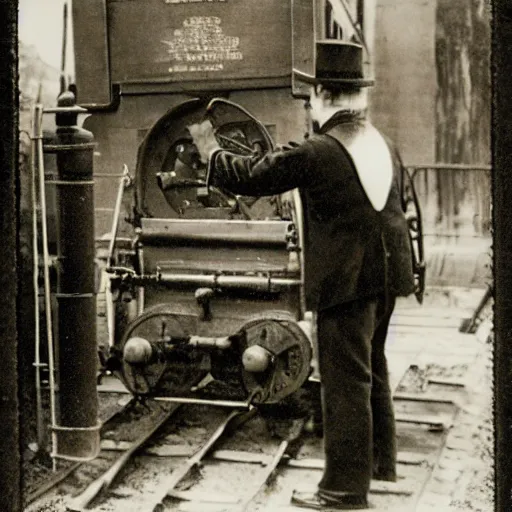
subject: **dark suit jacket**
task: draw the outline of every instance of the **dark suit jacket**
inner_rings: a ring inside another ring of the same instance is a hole
[[[242,157],[226,151],[220,151],[212,155],[209,180],[211,184],[241,195],[262,196],[278,194],[298,187],[304,204],[306,232],[305,262],[307,304],[310,309],[322,309],[364,297],[373,297],[387,290],[391,295],[406,296],[414,291],[411,248],[399,190],[401,163],[397,152],[391,148],[394,170],[394,179],[386,207],[380,212],[374,211],[363,189],[351,159],[343,146],[330,131],[337,123],[347,121],[342,118],[329,121],[318,135],[313,136],[297,147],[286,151],[279,150],[267,153],[262,157]]]

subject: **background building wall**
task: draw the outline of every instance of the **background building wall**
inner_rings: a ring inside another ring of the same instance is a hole
[[[435,162],[435,121],[436,89],[435,54],[436,0],[409,0],[405,2],[397,0],[377,0],[375,10],[375,31],[373,47],[373,66],[376,82],[372,90],[370,108],[373,123],[398,144],[405,162],[409,164],[430,163]]]
[[[490,90],[490,0],[376,0],[375,19],[375,41],[373,47],[373,62],[376,84],[371,93],[370,109],[372,122],[398,144],[405,164],[409,166],[420,165],[427,167],[416,172],[415,182],[422,206],[427,257],[428,283],[435,285],[481,286],[491,281],[491,172],[485,169],[490,163]],[[455,171],[443,168],[453,164],[461,169]]]
[[[436,161],[459,164],[490,164],[490,109],[491,105],[490,68],[490,14],[488,0],[438,0],[435,32],[437,92],[436,97]],[[486,193],[490,183],[482,173],[472,175],[437,173],[435,180],[439,193],[437,222],[441,229],[463,229],[468,232],[472,229],[475,234],[488,234],[490,223],[490,194]],[[467,215],[473,216],[471,224],[467,222]]]
[[[407,165],[432,165],[436,163],[479,165],[489,163],[490,113],[490,18],[488,0],[365,0],[363,17],[366,41],[371,52],[371,67],[377,83],[371,90],[370,110],[373,123],[396,142]],[[417,184],[423,209],[428,254],[433,255],[428,278],[434,283],[450,282],[451,276],[445,280],[440,273],[450,274],[467,265],[459,265],[460,256],[453,251],[463,251],[465,259],[478,260],[478,265],[469,264],[471,276],[462,275],[454,283],[481,283],[482,268],[487,265],[490,243],[490,172],[448,172],[438,169],[418,172]],[[20,62],[20,84],[22,88],[21,128],[28,129],[28,110],[22,107],[39,92],[39,84],[45,104],[53,103],[58,90],[58,77],[61,60],[63,0],[45,0],[44,5],[38,0],[20,0],[20,37],[24,44]],[[109,173],[118,172],[124,162],[134,168],[137,140],[127,139],[120,133],[119,151],[112,151],[117,160],[109,165]],[[98,237],[110,226],[113,196],[117,187],[110,187],[108,197],[103,201],[101,192],[97,192]],[[292,135],[277,129],[276,142],[287,143],[290,137],[297,140],[304,130],[303,122],[298,127],[295,110],[282,124],[296,129]],[[24,66],[33,47],[48,65],[44,73],[27,79],[27,71],[33,72],[34,66]],[[69,11],[66,75],[73,74],[71,9]],[[135,128],[146,130],[155,120],[151,119]],[[354,11],[362,0],[351,0],[347,3]],[[50,129],[54,116],[45,116],[46,127]],[[302,101],[296,100],[297,112],[302,113]],[[132,126],[118,126],[123,133]],[[120,118],[117,124],[128,122]],[[265,117],[265,123],[275,123]],[[102,180],[101,190],[107,183]]]

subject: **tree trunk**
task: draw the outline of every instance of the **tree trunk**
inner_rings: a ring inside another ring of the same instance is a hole
[[[490,15],[487,0],[438,0],[436,31],[436,61],[438,88],[436,103],[436,160],[441,163],[488,164],[490,159]],[[440,227],[449,230],[457,229],[463,224],[473,226],[478,234],[488,231],[490,222],[490,181],[488,176],[480,172],[449,172],[437,171],[438,213],[436,221]],[[471,218],[463,212],[474,212],[475,217]],[[467,206],[468,201],[472,203],[472,207]]]

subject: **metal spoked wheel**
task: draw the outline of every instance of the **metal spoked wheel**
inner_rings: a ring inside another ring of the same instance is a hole
[[[244,370],[242,374],[244,384],[249,395],[257,389],[261,390],[258,402],[270,404],[279,402],[284,398],[299,389],[309,376],[311,369],[312,348],[308,338],[290,314],[278,311],[257,315],[244,324],[242,328],[245,333],[245,343],[242,349],[246,350],[252,346],[257,345],[268,351],[272,356],[268,369],[261,373]]]
[[[136,395],[163,396],[171,396],[186,393],[207,374],[202,365],[204,355],[194,349],[182,347],[175,345],[164,348],[165,341],[171,337],[184,339],[192,330],[194,320],[192,316],[178,315],[173,312],[165,305],[160,305],[149,308],[132,323],[127,327],[119,347],[122,353],[127,341],[133,338],[142,338],[150,342],[156,348],[149,362],[141,364],[129,363],[123,358],[119,376],[130,391]]]

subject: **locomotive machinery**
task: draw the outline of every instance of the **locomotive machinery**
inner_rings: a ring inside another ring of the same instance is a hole
[[[362,39],[359,27],[371,19],[372,3],[358,0],[229,1],[147,0],[93,0],[72,3],[77,102],[91,114],[83,123],[99,143],[94,166],[102,184],[96,188],[97,230],[109,237],[107,269],[108,368],[117,374],[133,394],[165,398],[261,403],[276,403],[299,388],[315,368],[313,315],[305,304],[302,210],[298,191],[277,197],[241,198],[205,185],[206,168],[192,142],[189,127],[210,119],[220,146],[242,154],[256,154],[272,148],[275,140],[283,142],[303,139],[308,124],[302,101],[295,100],[309,91],[294,80],[292,70],[298,67],[307,72],[314,62],[314,40],[329,37]],[[108,176],[124,163],[132,171],[121,178],[117,198]],[[127,223],[121,214],[127,194],[131,199]],[[115,203],[113,222],[103,214]]]
[[[193,143],[189,128],[209,118],[220,146],[242,154],[257,154],[273,147],[274,142],[301,141],[309,127],[302,100],[310,88],[295,77],[297,71],[310,76],[315,66],[315,41],[334,38],[360,45],[366,73],[370,74],[375,0],[227,0],[94,0],[72,3],[77,102],[90,113],[83,125],[96,136],[95,173],[101,180],[95,190],[96,229],[108,237],[107,276],[108,368],[117,374],[134,394],[154,397],[260,403],[276,403],[297,390],[309,376],[317,378],[316,369],[314,319],[304,298],[304,235],[300,197],[297,191],[274,197],[238,197],[205,185],[206,167]],[[414,232],[422,231],[416,201],[405,202]],[[111,173],[123,163],[135,172],[124,171],[116,198]],[[421,234],[411,242],[422,261]],[[130,196],[128,220],[120,213]],[[418,293],[422,293],[423,274],[419,274]],[[404,177],[403,190],[411,185]]]
[[[135,180],[134,237],[123,252],[115,237],[121,208],[116,208],[107,268],[110,279],[111,304],[109,324],[114,328],[107,367],[117,374],[132,393],[139,395],[197,400],[249,401],[253,403],[275,403],[297,390],[311,374],[312,347],[311,318],[305,311],[303,266],[301,248],[303,241],[299,195],[294,192],[284,197],[240,198],[205,184],[206,167],[192,141],[189,128],[203,120],[207,111],[220,146],[244,154],[257,154],[273,147],[273,141],[264,126],[237,104],[219,98],[208,103],[198,98],[182,104],[155,125],[140,146]],[[124,187],[129,180],[122,179],[117,206],[121,204]],[[146,201],[156,193],[157,188],[162,202]]]

